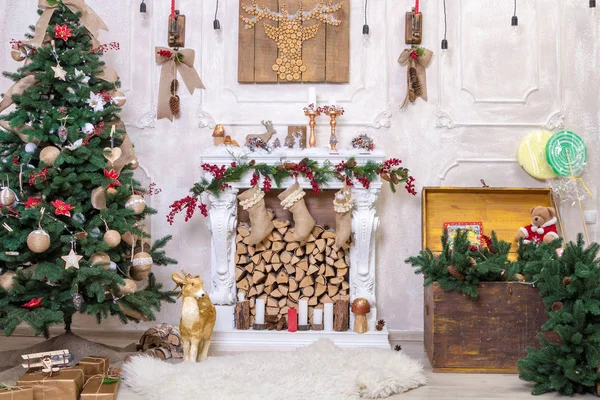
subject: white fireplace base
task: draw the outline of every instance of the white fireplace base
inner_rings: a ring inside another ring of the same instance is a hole
[[[217,306],[217,322],[211,340],[211,351],[250,351],[273,350],[291,350],[309,345],[321,338],[326,338],[343,348],[360,347],[390,349],[387,329],[379,331],[370,328],[369,332],[362,334],[358,334],[351,331],[344,332],[310,331],[300,331],[296,332],[264,330],[260,331],[248,330],[235,330],[232,323],[234,306]]]

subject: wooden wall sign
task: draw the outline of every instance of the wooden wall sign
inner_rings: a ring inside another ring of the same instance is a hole
[[[238,83],[299,83],[303,82],[330,83],[349,83],[349,20],[350,0],[240,0],[240,15],[238,61]]]

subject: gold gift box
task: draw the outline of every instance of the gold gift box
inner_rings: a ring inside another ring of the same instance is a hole
[[[53,372],[51,376],[47,373],[39,372],[29,372],[22,376],[17,382],[18,386],[33,388],[33,400],[77,400],[84,384],[84,374],[82,369],[74,368],[65,368],[57,372]]]
[[[4,388],[0,388],[0,400],[34,400],[33,389],[30,387],[6,387]]]
[[[98,377],[90,379],[86,384],[81,395],[81,400],[116,400],[119,386],[119,382],[107,383],[103,383],[103,378]]]
[[[108,372],[109,366],[109,357],[89,356],[84,358],[79,362],[78,366],[83,368],[86,380],[93,376],[98,375],[104,375]]]

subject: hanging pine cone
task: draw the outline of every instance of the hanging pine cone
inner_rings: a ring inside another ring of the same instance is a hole
[[[174,117],[179,117],[180,113],[180,100],[179,96],[175,95],[170,98],[170,109]]]
[[[469,262],[471,267],[476,266],[477,264],[477,262],[473,257],[469,257],[467,258]]]
[[[409,100],[410,102],[414,102],[415,101],[417,97],[413,89],[410,89],[408,95]]]
[[[451,265],[450,264],[447,268],[448,272],[455,278],[462,281],[463,280],[465,280],[465,275],[458,271],[455,266]]]
[[[171,83],[171,91],[172,95],[176,95],[177,92],[179,87],[179,83],[177,79],[173,79]]]
[[[385,320],[381,319],[377,322],[376,329],[378,331],[382,331],[385,326]]]
[[[551,309],[553,312],[557,312],[559,311],[563,308],[564,304],[562,302],[558,301],[552,304]]]
[[[562,283],[566,286],[570,284],[573,281],[569,278],[571,277],[565,276],[563,279]]]
[[[516,274],[512,277],[517,281],[519,282],[523,282],[527,279],[521,274]]]
[[[411,87],[414,91],[417,97],[421,95],[422,93],[420,82],[417,73],[416,68],[412,67],[409,70],[410,81],[411,83]]]

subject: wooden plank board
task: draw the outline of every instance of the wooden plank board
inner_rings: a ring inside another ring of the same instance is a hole
[[[240,17],[239,22],[238,47],[238,83],[254,83],[254,75],[255,67],[254,63],[255,57],[255,33],[256,27],[249,29],[245,29],[245,24]],[[239,11],[240,15],[244,15],[240,5]],[[241,0],[240,4],[245,1],[247,5],[249,0]]]
[[[349,52],[350,48],[349,25],[350,0],[345,0],[342,8],[335,13],[337,19],[342,21],[341,26],[337,26],[326,25],[326,81],[330,83],[349,83]]]
[[[520,227],[530,224],[530,209],[536,205],[554,207],[551,189],[493,188],[424,188],[422,197],[423,205],[422,211],[423,215],[423,248],[429,248],[435,252],[440,252],[442,248],[440,239],[443,234],[443,222],[483,222],[483,233],[491,236],[491,231],[495,231],[499,239],[512,243],[511,251],[513,259],[517,249],[517,243],[514,238]]]
[[[307,69],[302,75],[302,82],[325,82],[325,61],[326,55],[325,48],[326,26],[315,20],[303,22],[304,27],[320,24],[317,35],[313,38],[304,42],[302,49],[302,57],[303,65],[307,67]],[[304,10],[311,10],[318,4],[320,0],[303,0]]]
[[[479,298],[474,300],[457,291],[446,292],[436,283],[425,288],[425,306],[431,315],[425,319],[425,345],[429,359],[435,371],[446,372],[480,372],[513,373],[517,372],[517,361],[525,357],[527,347],[539,347],[537,336],[548,317],[538,289],[514,282],[488,282],[479,284]]]
[[[264,24],[268,24],[274,26],[278,26],[278,23],[267,19],[263,19],[254,26],[254,32],[255,40],[254,45],[255,49],[254,54],[254,81],[257,83],[277,83],[277,76],[272,68],[278,56],[277,44],[265,34]],[[272,11],[277,12],[279,4],[278,0],[261,0],[261,4],[267,7]],[[248,0],[239,0],[242,2],[250,3]]]

